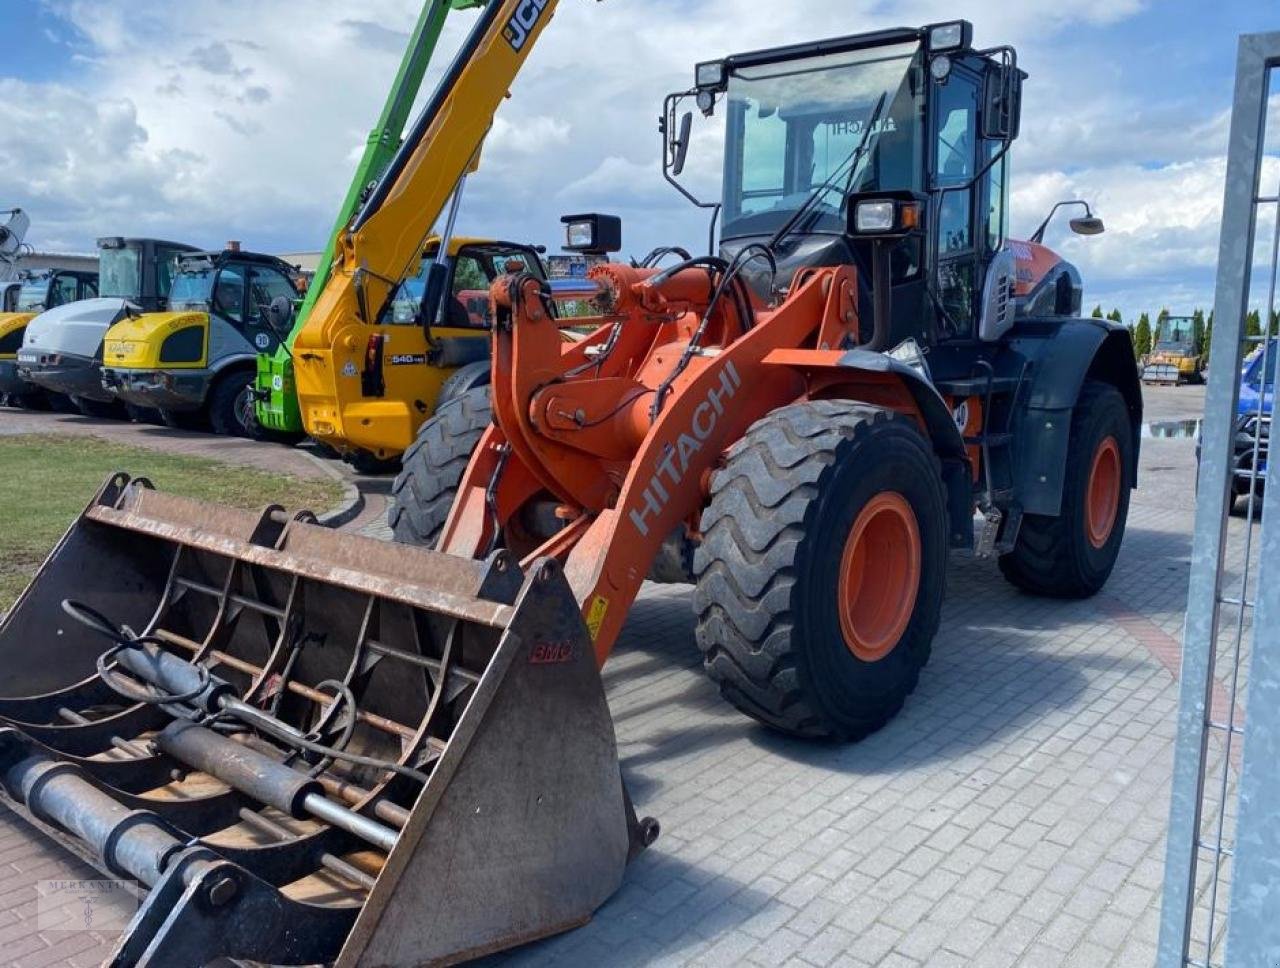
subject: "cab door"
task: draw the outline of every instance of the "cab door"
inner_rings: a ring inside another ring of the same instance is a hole
[[[277,333],[269,324],[267,310],[276,298],[283,297],[291,301],[298,297],[297,289],[291,280],[279,269],[263,265],[250,265],[248,269],[248,296],[245,311],[244,334],[257,352],[270,354],[275,352],[285,334]]]
[[[960,63],[955,63],[945,81],[939,82],[935,93],[931,148],[933,157],[934,188],[939,191],[934,243],[937,290],[941,308],[940,331],[944,337],[967,337],[974,333],[978,298],[981,289],[980,252],[987,242],[978,233],[978,184],[973,180],[978,167],[980,76]]]

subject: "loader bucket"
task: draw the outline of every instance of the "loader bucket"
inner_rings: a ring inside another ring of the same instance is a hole
[[[637,821],[621,781],[612,723],[580,610],[555,560],[539,561],[526,575],[502,552],[474,561],[329,531],[305,513],[289,518],[278,508],[246,513],[158,493],[147,482],[116,474],[74,523],[0,626],[0,799],[44,833],[133,888],[142,903],[109,962],[114,965],[198,966],[223,958],[278,964],[401,965],[450,964],[583,924],[619,886],[628,860],[657,834],[655,822]]]

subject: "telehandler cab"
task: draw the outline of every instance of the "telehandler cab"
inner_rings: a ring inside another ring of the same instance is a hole
[[[565,343],[552,302],[564,294],[525,270],[492,283],[492,412],[433,551],[334,533],[274,507],[253,515],[165,495],[119,474],[103,487],[0,626],[0,662],[8,696],[0,701],[0,781],[11,808],[114,875],[136,878],[146,899],[112,955],[113,965],[200,965],[220,956],[284,964],[409,965],[453,963],[582,924],[620,885],[628,859],[657,836],[656,822],[637,819],[622,780],[600,673],[645,575],[696,581],[697,641],[726,698],[769,726],[800,736],[856,739],[886,723],[914,688],[937,628],[949,548],[996,554],[1012,582],[1045,594],[1089,595],[1107,579],[1121,541],[1136,464],[1141,393],[1126,331],[1078,317],[1079,274],[1043,246],[1004,242],[1005,152],[1017,133],[1021,77],[1011,49],[975,50],[965,21],[743,54],[699,66],[693,99],[727,116],[722,252],[661,266],[599,265],[588,274],[599,327],[582,341]],[[323,330],[373,320],[473,156],[489,119],[459,108],[498,102],[555,7],[555,0],[500,0],[488,6],[399,158],[341,244],[343,256],[295,345],[301,377]],[[689,142],[674,96],[665,115],[673,178]],[[612,224],[587,216],[567,227],[580,244],[598,244]]]

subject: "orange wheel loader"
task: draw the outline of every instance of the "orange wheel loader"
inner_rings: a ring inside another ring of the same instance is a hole
[[[275,507],[253,515],[165,495],[145,481],[113,476],[64,537],[0,626],[0,796],[40,830],[135,888],[143,903],[112,954],[112,965],[198,966],[221,957],[270,963],[399,966],[453,963],[580,925],[621,885],[628,860],[657,837],[657,822],[637,817],[622,781],[600,673],[645,578],[693,581],[697,643],[724,695],[748,715],[797,736],[853,740],[885,724],[916,685],[937,628],[949,551],[996,555],[1007,578],[1031,592],[1081,597],[1105,583],[1121,541],[1136,466],[1141,393],[1126,331],[1079,317],[1080,275],[1043,246],[1005,241],[1006,153],[1017,132],[1022,77],[1011,49],[977,50],[965,21],[744,54],[698,65],[695,88],[667,100],[663,170],[676,181],[692,138],[682,101],[726,122],[719,250],[701,257],[671,249],[643,265],[599,264],[574,296],[595,302],[594,333],[566,343],[553,302],[566,295],[530,273],[512,270],[492,283],[491,415],[467,464],[424,429],[420,447],[440,493],[457,494],[432,550],[338,534]],[[488,126],[460,107],[481,94],[490,113],[556,6],[553,0],[490,3],[415,132],[342,240],[340,260],[295,345],[300,385],[309,366],[317,388],[338,374],[418,248]],[[567,225],[573,246],[615,249],[616,221],[587,215]]]

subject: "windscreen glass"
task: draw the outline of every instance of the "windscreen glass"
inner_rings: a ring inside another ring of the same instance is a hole
[[[128,299],[137,299],[141,297],[141,253],[135,246],[110,249],[101,249],[99,256],[99,290],[101,296]]]
[[[922,55],[919,43],[913,42],[732,70],[729,81],[724,204],[724,237],[772,232],[781,227],[817,188],[832,179],[799,231],[843,231],[843,198],[850,192],[921,189],[924,108]],[[850,164],[860,145],[866,145],[855,165]],[[883,105],[873,126],[872,118],[883,97]]]
[[[194,266],[188,265],[182,267],[179,272],[173,279],[169,297],[169,308],[175,310],[209,311],[210,306],[210,294],[215,273],[212,266]]]
[[[50,307],[46,305],[49,297],[50,278],[46,276],[28,280],[24,282],[18,294],[16,308],[17,312],[41,312]]]

